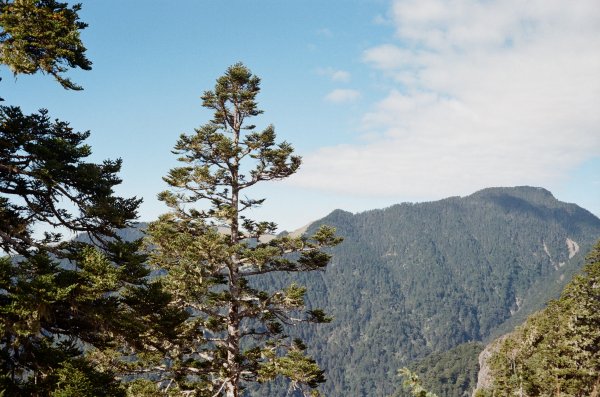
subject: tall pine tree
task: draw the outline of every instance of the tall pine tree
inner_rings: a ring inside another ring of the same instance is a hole
[[[196,395],[238,397],[247,382],[266,382],[282,376],[288,379],[292,388],[309,390],[325,380],[323,372],[312,358],[305,354],[305,346],[301,340],[289,338],[285,332],[287,326],[304,322],[322,323],[330,320],[320,309],[306,310],[304,299],[306,288],[294,284],[283,289],[270,291],[255,289],[253,279],[274,272],[304,272],[324,269],[331,257],[321,250],[341,242],[331,228],[323,227],[310,237],[283,236],[267,240],[265,236],[272,236],[277,226],[273,222],[252,220],[248,215],[249,210],[262,204],[265,200],[247,198],[245,192],[257,183],[285,178],[297,171],[301,161],[287,142],[277,144],[273,125],[257,133],[249,119],[262,113],[257,106],[256,97],[260,90],[260,81],[244,64],[238,63],[228,68],[225,74],[217,80],[214,90],[205,92],[202,97],[203,106],[214,111],[213,119],[196,130],[194,134],[181,136],[175,147],[175,151],[183,165],[171,170],[164,180],[172,187],[158,196],[172,209],[148,228],[148,242],[151,249],[150,260],[153,265],[166,271],[164,283],[171,287],[178,307],[193,314],[181,335],[180,348],[172,350],[161,374],[167,386],[175,385],[181,390],[195,390]]]

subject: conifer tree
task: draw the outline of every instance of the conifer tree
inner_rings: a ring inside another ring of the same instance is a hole
[[[114,235],[114,230],[128,225],[135,217],[140,200],[135,198],[122,198],[114,195],[114,187],[122,181],[118,177],[121,161],[107,160],[100,164],[84,161],[91,153],[91,148],[84,143],[90,132],[75,132],[65,121],[51,120],[46,109],[27,116],[16,106],[0,106],[0,220],[3,226],[0,232],[0,249],[26,256],[35,248],[58,251],[48,244],[58,242],[62,236],[57,232],[50,232],[62,228],[76,232],[89,233],[98,241]],[[43,239],[36,238],[34,231],[38,225],[45,225],[48,232]]]
[[[280,236],[267,241],[264,237],[275,233],[277,225],[272,222],[252,220],[248,214],[249,210],[262,204],[265,200],[248,198],[244,193],[257,183],[288,177],[298,169],[301,159],[293,154],[293,147],[286,142],[277,144],[273,125],[257,133],[249,119],[262,113],[258,108],[256,97],[260,90],[260,81],[244,64],[238,63],[228,68],[225,74],[217,80],[214,90],[202,94],[203,106],[214,111],[213,119],[196,130],[194,134],[181,136],[175,147],[175,151],[183,165],[172,169],[164,179],[172,187],[158,196],[172,209],[148,228],[151,264],[166,271],[165,284],[171,287],[178,307],[193,313],[181,337],[181,347],[168,357],[172,365],[163,367],[162,376],[181,390],[195,391],[196,395],[239,397],[247,382],[266,382],[281,376],[288,379],[291,387],[307,391],[325,380],[323,372],[312,358],[305,354],[306,347],[300,339],[289,340],[285,332],[287,326],[303,322],[323,323],[330,320],[321,309],[306,310],[304,298],[306,288],[293,284],[283,289],[269,291],[256,289],[254,279],[271,272],[304,272],[324,269],[331,257],[321,249],[341,242],[331,228],[323,227],[310,237]]]
[[[476,395],[482,397],[498,395],[547,396],[570,396],[579,397],[600,395],[600,240],[589,254],[581,275],[577,275],[564,289],[559,299],[549,303],[547,308],[533,315],[520,327],[500,343],[498,351],[488,359],[493,375],[493,383],[489,389],[478,391]]]
[[[137,198],[125,199],[115,196],[113,188],[122,181],[117,177],[122,161],[107,160],[100,164],[85,162],[92,150],[84,143],[90,132],[74,132],[67,122],[51,119],[45,109],[27,116],[17,106],[1,106],[0,111],[0,219],[4,226],[0,231],[0,248],[8,253],[18,253],[26,256],[33,249],[50,249],[49,243],[59,242],[61,235],[49,232],[42,241],[34,237],[33,230],[39,222],[55,228],[60,227],[71,231],[90,233],[99,240],[103,236],[114,236],[114,229],[125,227],[135,216],[140,202]],[[72,6],[53,0],[0,0],[0,65],[7,65],[14,75],[40,72],[52,75],[64,89],[79,90],[83,89],[63,75],[69,68],[91,69],[91,62],[85,55],[86,50],[78,33],[88,25],[79,20],[80,4]]]
[[[99,164],[86,161],[92,150],[84,143],[90,132],[76,132],[65,122],[51,119],[45,109],[27,116],[17,106],[0,106],[0,252],[6,256],[0,258],[0,396],[122,396],[125,390],[118,381],[116,370],[127,369],[125,364],[113,358],[137,352],[162,349],[186,314],[166,308],[171,296],[162,291],[160,283],[150,281],[144,255],[137,253],[140,242],[125,243],[118,238],[117,229],[127,226],[135,219],[140,199],[116,197],[114,189],[121,181],[118,177],[121,161],[107,160]],[[0,64],[8,65],[14,74],[43,72],[52,75],[65,89],[82,89],[61,74],[69,68],[78,67],[86,70],[91,67],[78,33],[86,25],[78,21],[78,5],[68,8],[67,4],[49,0],[0,1]],[[61,241],[60,229],[87,235],[86,241]],[[47,229],[44,238],[36,237],[40,228]]]
[[[83,88],[62,75],[69,69],[77,67],[86,70],[90,70],[92,64],[85,54],[86,49],[80,39],[79,31],[88,26],[79,20],[78,12],[81,8],[80,3],[69,8],[68,4],[50,0],[0,0],[0,63],[8,66],[14,75],[23,74],[33,74],[39,71],[52,75],[65,89],[81,90]]]
[[[159,349],[175,330],[172,324],[160,327],[164,318],[178,313],[161,311],[163,301],[168,302],[168,296],[146,279],[149,270],[143,265],[144,256],[135,253],[137,244],[114,241],[103,251],[86,244],[70,247],[73,266],[62,263],[41,250],[27,257],[0,258],[0,371],[0,389],[12,396],[45,396],[55,393],[62,396],[120,396],[125,393],[118,380],[118,372],[127,369],[116,357],[153,348]],[[73,394],[64,394],[70,389]]]

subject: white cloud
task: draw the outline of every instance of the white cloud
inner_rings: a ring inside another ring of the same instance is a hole
[[[365,51],[362,59],[371,64],[376,68],[382,70],[396,70],[405,67],[413,58],[415,54],[391,44],[386,44],[371,48]]]
[[[330,67],[326,68],[320,68],[316,70],[319,75],[326,76],[335,82],[341,82],[345,83],[350,81],[351,76],[350,72],[344,70],[336,69]]]
[[[546,187],[560,180],[583,161],[600,154],[600,7],[596,0],[563,1],[559,0],[509,0],[484,2],[464,0],[404,0],[394,2],[392,12],[396,28],[396,41],[372,47],[363,53],[363,60],[390,80],[390,88],[386,96],[364,114],[362,129],[379,137],[366,145],[348,144],[325,148],[304,157],[304,167],[293,181],[298,185],[355,194],[413,197],[439,197],[470,192],[485,186],[530,184]]]
[[[356,90],[350,89],[335,89],[326,95],[325,99],[330,102],[335,103],[343,103],[352,102],[356,100],[360,97],[360,92]]]

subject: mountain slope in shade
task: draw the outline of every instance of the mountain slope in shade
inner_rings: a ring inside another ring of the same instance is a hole
[[[575,205],[558,201],[546,189],[527,187],[485,189],[466,197],[454,197],[434,202],[396,205],[388,208],[355,214],[337,210],[309,227],[309,232],[322,224],[333,225],[346,240],[333,250],[333,261],[324,274],[277,276],[257,283],[276,287],[295,280],[309,287],[308,299],[313,306],[325,308],[335,319],[330,325],[297,330],[308,339],[314,353],[327,370],[328,381],[323,389],[326,396],[389,396],[400,382],[396,375],[397,368],[436,352],[442,352],[467,341],[485,341],[524,319],[557,295],[574,273],[582,267],[584,255],[600,235],[600,220],[589,212]],[[261,395],[277,395],[267,385]]]

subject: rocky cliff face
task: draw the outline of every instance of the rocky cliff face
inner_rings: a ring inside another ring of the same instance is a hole
[[[480,368],[477,381],[477,385],[473,392],[472,397],[476,397],[475,396],[478,390],[483,389],[487,389],[492,385],[493,379],[490,368],[487,361],[494,353],[498,351],[501,344],[510,334],[506,334],[495,340],[486,346],[483,351],[479,355],[479,368]]]

